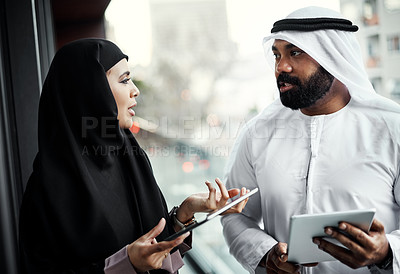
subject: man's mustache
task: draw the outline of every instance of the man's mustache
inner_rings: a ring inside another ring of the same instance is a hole
[[[277,78],[277,83],[279,88],[281,86],[280,83],[283,82],[298,86],[301,85],[300,79],[296,77],[290,75],[286,73],[281,73]]]

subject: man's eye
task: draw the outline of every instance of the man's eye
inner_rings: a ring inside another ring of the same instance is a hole
[[[291,55],[294,56],[298,56],[302,54],[304,52],[300,51],[291,51]]]
[[[273,54],[275,58],[276,59],[280,58],[280,54],[275,53]]]

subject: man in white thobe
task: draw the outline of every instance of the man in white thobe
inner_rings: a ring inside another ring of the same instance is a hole
[[[227,167],[226,183],[229,188],[245,186],[250,189],[258,187],[260,191],[251,197],[242,213],[222,217],[224,235],[232,254],[250,273],[325,273],[400,273],[400,232],[399,228],[400,206],[400,109],[399,105],[376,94],[365,71],[359,47],[354,34],[358,28],[338,13],[324,8],[308,7],[294,12],[285,19],[275,23],[270,35],[264,39],[264,47],[268,58],[272,59],[280,97],[256,117],[246,124],[237,141]],[[287,244],[289,236],[289,223],[291,215],[318,213],[373,208],[377,211],[370,231],[367,233],[345,222],[338,228],[357,238],[356,242],[335,230],[325,229],[326,233],[339,241],[349,249],[334,245],[320,238],[314,239],[314,243],[322,250],[333,256],[338,260],[303,266],[287,262]]]

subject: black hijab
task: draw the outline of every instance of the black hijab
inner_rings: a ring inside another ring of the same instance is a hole
[[[39,109],[39,151],[34,161],[33,172],[29,180],[24,195],[20,213],[20,237],[22,260],[26,273],[103,273],[104,259],[149,231],[163,216],[167,221],[166,228],[158,238],[162,239],[174,232],[168,217],[167,206],[155,180],[148,158],[128,129],[120,129],[117,118],[117,107],[106,77],[106,71],[124,58],[128,58],[117,46],[109,41],[100,39],[84,39],[70,43],[59,50],[54,58],[42,90]]]

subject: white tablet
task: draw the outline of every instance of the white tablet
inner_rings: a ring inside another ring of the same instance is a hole
[[[327,240],[339,242],[332,238],[328,239],[323,229],[328,226],[337,227],[339,222],[344,221],[361,228],[363,231],[368,232],[372,223],[372,221],[376,211],[375,209],[367,209],[365,210],[359,210],[343,211],[330,213],[295,215],[290,218],[290,225],[288,247],[288,261],[294,263],[300,264],[336,260],[336,259],[327,253],[319,249],[317,245],[312,242],[313,237],[325,237]]]
[[[228,210],[232,207],[244,200],[248,198],[252,195],[258,192],[258,188],[256,188],[242,196],[238,196],[238,198],[232,198],[234,199],[221,208],[215,211],[208,214],[204,220],[194,223],[190,225],[170,236],[163,240],[165,241],[169,241],[174,239],[184,234],[185,233],[190,231],[202,225],[212,219]]]

